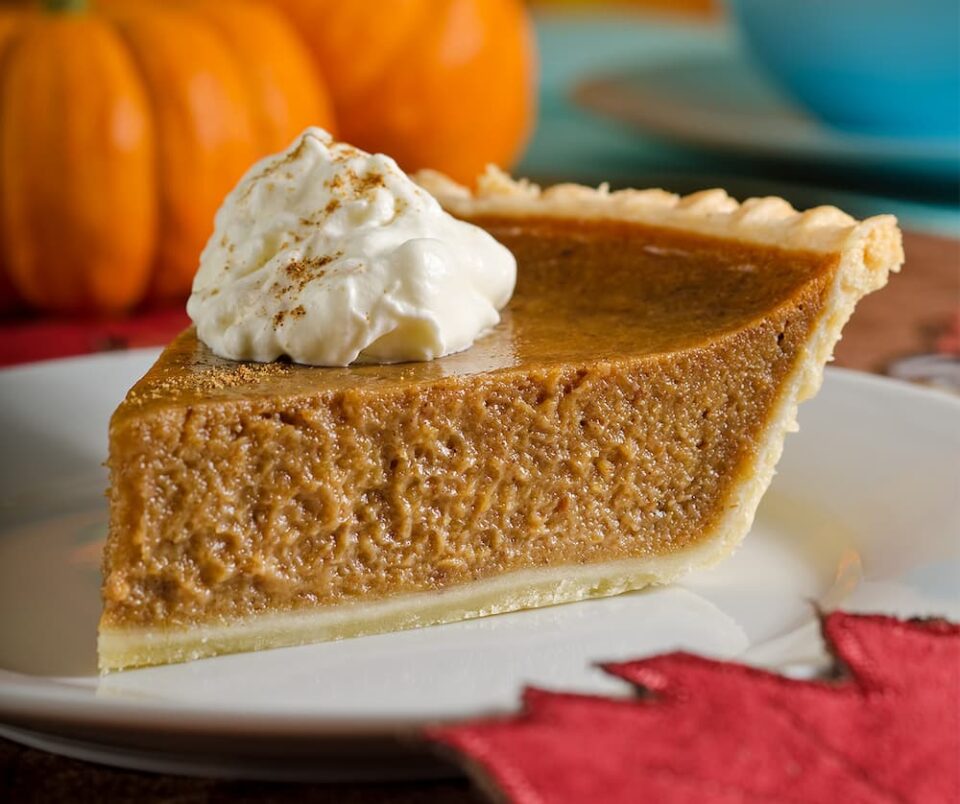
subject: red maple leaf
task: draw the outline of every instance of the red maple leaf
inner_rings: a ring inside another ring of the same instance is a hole
[[[960,626],[941,620],[903,622],[894,618],[833,613],[822,619],[823,636],[837,663],[830,680],[795,680],[746,666],[711,660],[680,652],[603,667],[640,688],[638,697],[619,699],[526,690],[524,711],[518,716],[429,729],[427,737],[452,748],[467,760],[466,764],[515,802],[847,802],[960,802]]]

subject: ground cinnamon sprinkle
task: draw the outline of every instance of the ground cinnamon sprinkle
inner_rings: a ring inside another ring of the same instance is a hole
[[[291,262],[284,266],[284,272],[289,279],[294,282],[298,290],[302,290],[305,285],[312,280],[322,277],[325,272],[323,268],[342,254],[338,252],[333,255],[326,255],[319,257],[313,257]]]
[[[310,281],[321,279],[326,273],[325,266],[342,256],[342,252],[339,251],[331,255],[326,255],[319,257],[306,258],[288,263],[282,269],[288,281],[275,281],[269,289],[270,296],[279,301],[294,291],[302,291]],[[291,311],[282,311],[273,316],[273,323],[275,328],[281,326],[287,314],[299,317],[306,314],[302,305]]]
[[[176,397],[177,393],[202,393],[257,383],[267,376],[279,376],[289,372],[290,364],[281,362],[265,363],[242,363],[223,360],[221,365],[216,365],[182,374],[172,373],[154,383],[147,391],[131,391],[127,401],[132,404],[142,404],[155,399]]]
[[[279,300],[293,289],[293,285],[283,285],[279,283],[274,283],[270,289],[270,293],[275,299]]]
[[[349,175],[353,184],[354,191],[361,196],[369,194],[378,187],[384,187],[385,183],[384,176],[380,173],[368,173],[361,177],[356,176],[352,171]]]

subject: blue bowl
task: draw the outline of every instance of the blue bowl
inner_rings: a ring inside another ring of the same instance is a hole
[[[903,137],[955,137],[960,135],[960,2],[953,0],[729,0],[732,15],[752,53],[784,89],[820,118],[835,127],[867,134]]]

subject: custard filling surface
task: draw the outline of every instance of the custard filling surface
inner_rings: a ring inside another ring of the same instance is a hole
[[[837,255],[774,249],[623,222],[488,219],[478,221],[514,252],[519,264],[517,290],[499,325],[467,351],[428,363],[332,368],[234,363],[214,357],[188,329],[130,394],[111,422],[111,536],[105,552],[104,625],[175,626],[448,588],[515,570],[668,554],[693,545],[719,520],[764,427],[774,399],[823,309]]]

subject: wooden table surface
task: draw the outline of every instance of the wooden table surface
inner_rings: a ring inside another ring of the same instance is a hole
[[[890,362],[898,358],[932,351],[936,337],[950,317],[960,311],[960,240],[907,232],[904,239],[907,260],[901,272],[891,278],[886,288],[865,298],[858,306],[835,352],[834,365],[866,371],[882,373]]]
[[[475,802],[483,799],[466,781],[453,781],[374,785],[353,784],[319,785],[272,784],[183,778],[119,770],[59,757],[0,740],[0,801],[143,802],[321,802],[407,804],[422,802]],[[909,233],[906,238],[907,264],[884,291],[869,297],[859,306],[836,352],[836,365],[879,372],[895,358],[932,351],[937,333],[960,307],[960,241]]]

